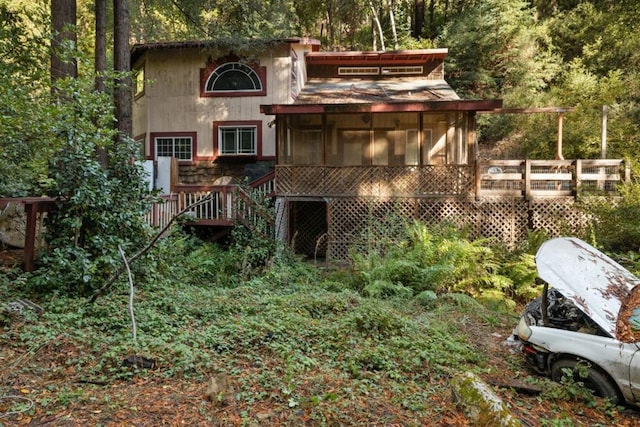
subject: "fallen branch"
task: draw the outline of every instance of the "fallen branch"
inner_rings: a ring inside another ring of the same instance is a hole
[[[130,287],[129,302],[129,312],[132,324],[132,334],[134,346],[137,347],[137,330],[134,312],[133,299],[134,301],[134,286],[129,265],[126,258],[125,254],[120,245],[118,245],[119,251],[124,263],[127,273]]]
[[[211,198],[211,194],[189,205],[175,215],[171,219],[154,237],[146,246],[123,263],[114,273],[108,281],[91,296],[88,302],[91,304],[93,303],[108,290],[126,269],[130,265],[136,260],[147,253],[170,227],[174,222],[178,218],[195,207],[209,202]]]

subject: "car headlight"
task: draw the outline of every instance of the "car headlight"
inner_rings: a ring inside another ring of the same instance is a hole
[[[523,315],[523,317],[521,317],[517,327],[517,334],[521,341],[528,341],[532,334],[532,330],[528,325]]]

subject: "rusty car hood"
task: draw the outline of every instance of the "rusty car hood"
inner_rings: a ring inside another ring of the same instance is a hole
[[[606,255],[580,239],[563,237],[549,240],[542,244],[536,255],[536,263],[539,277],[558,290],[612,337],[616,337],[616,325],[621,308],[630,295],[633,288],[640,283],[640,280],[623,267]]]

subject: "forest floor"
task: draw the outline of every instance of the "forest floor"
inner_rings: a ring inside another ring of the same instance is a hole
[[[76,354],[80,350],[76,344],[62,340],[35,349],[15,348],[1,353],[0,366],[13,366],[17,360],[21,368],[10,372],[0,369],[3,385],[11,388],[0,401],[0,426],[174,426],[305,425],[312,426],[325,424],[309,419],[304,408],[289,408],[278,402],[265,402],[251,407],[252,414],[247,414],[246,403],[233,398],[213,403],[206,398],[207,383],[185,378],[164,378],[146,373],[131,379],[107,384],[80,381],[72,366],[65,374],[52,376],[47,373],[47,364]],[[466,332],[477,351],[486,354],[486,373],[481,376],[508,405],[512,413],[525,426],[569,425],[592,426],[640,426],[640,413],[628,408],[615,408],[581,399],[552,401],[549,396],[542,398],[537,390],[546,385],[545,381],[525,381],[530,374],[517,361],[519,355],[505,343],[510,331],[507,327],[497,328],[480,324],[475,328]],[[416,425],[414,421],[406,419],[394,406],[380,399],[369,402],[361,402],[361,408],[354,408],[353,425]],[[449,393],[437,393],[430,396],[428,404],[438,408],[438,417],[427,424],[442,426],[466,426],[469,422],[456,407]],[[361,424],[357,422],[357,412],[368,411],[368,416]],[[447,382],[446,377],[433,380]],[[433,384],[434,388],[439,385],[448,388],[446,384]],[[55,406],[43,404],[55,401]],[[370,421],[377,418],[380,422]]]
[[[178,355],[187,356],[184,343],[177,343],[164,354],[157,354],[159,362],[149,369],[139,368],[124,377],[117,369],[103,366],[98,369],[109,374],[101,378],[90,375],[84,370],[94,369],[101,356],[108,359],[109,348],[103,346],[109,337],[99,333],[113,331],[108,319],[91,326],[70,300],[50,308],[61,313],[47,324],[44,318],[0,323],[0,426],[321,426],[355,425],[378,426],[467,426],[469,422],[453,401],[449,383],[451,375],[436,367],[436,363],[447,365],[447,357],[451,357],[451,367],[461,363],[452,355],[420,366],[406,372],[398,369],[353,371],[357,381],[341,370],[334,369],[335,355],[329,359],[317,350],[332,345],[329,334],[310,348],[309,360],[297,354],[297,363],[304,363],[303,375],[282,363],[294,363],[292,358],[277,352],[281,350],[290,355],[296,350],[284,341],[259,344],[254,337],[235,352],[207,350],[206,357],[221,359],[207,360],[199,375],[189,375],[170,364]],[[521,353],[507,342],[518,317],[514,315],[497,316],[498,321],[484,321],[471,310],[456,313],[446,307],[439,315],[461,334],[466,350],[480,355],[478,362],[471,360],[464,369],[472,369],[492,388],[524,426],[640,426],[640,413],[631,408],[616,407],[572,388],[568,392],[558,385],[533,374],[526,368]],[[253,309],[236,289],[234,296],[244,308],[269,319],[264,301],[255,299],[261,308]],[[327,313],[336,311],[340,300],[330,295],[330,299],[316,301],[314,308],[327,308]],[[157,301],[139,296],[140,317],[144,315],[143,304]],[[369,356],[382,358],[384,354],[362,348]],[[195,293],[190,301],[195,305],[204,297]],[[328,324],[344,320],[327,315]],[[318,298],[310,293],[295,302]],[[225,372],[222,388],[219,376],[210,372]],[[319,315],[309,321],[315,323],[324,321]],[[185,315],[182,330],[190,329]],[[172,290],[169,297],[176,299],[181,295]],[[248,289],[246,298],[254,298],[254,292]],[[273,306],[274,312],[285,312],[280,306]],[[218,339],[225,329],[215,329]],[[253,318],[238,320],[245,325]],[[167,342],[177,341],[168,334]],[[351,341],[359,346],[366,341]],[[168,320],[160,319],[158,324],[166,324]],[[76,332],[68,332],[72,323]],[[203,309],[195,306],[194,313]],[[103,311],[113,312],[112,306]]]

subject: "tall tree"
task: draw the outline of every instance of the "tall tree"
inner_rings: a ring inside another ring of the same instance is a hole
[[[95,51],[94,58],[95,80],[95,90],[98,92],[105,92],[106,88],[105,80],[107,52],[106,54],[107,20],[107,7],[106,0],[95,0],[94,10],[95,12]],[[97,147],[97,152],[98,160],[103,170],[106,170],[108,166],[108,155],[105,147]]]
[[[421,38],[424,25],[425,17],[425,0],[414,0],[413,28],[412,35],[416,40]],[[432,4],[434,0],[431,1]]]
[[[77,44],[76,19],[77,9],[75,0],[51,0],[51,18],[53,34],[51,45],[51,59],[50,70],[52,82],[65,77],[77,77],[77,62],[75,52]]]
[[[105,79],[107,52],[106,40],[107,34],[107,5],[106,0],[95,0],[95,4],[94,8],[95,12],[95,67],[95,89],[101,92],[105,91]]]
[[[114,69],[117,74],[114,91],[114,98],[117,126],[119,133],[119,139],[131,136],[132,130],[132,103],[130,67],[130,47],[129,40],[130,28],[128,0],[114,0]]]

